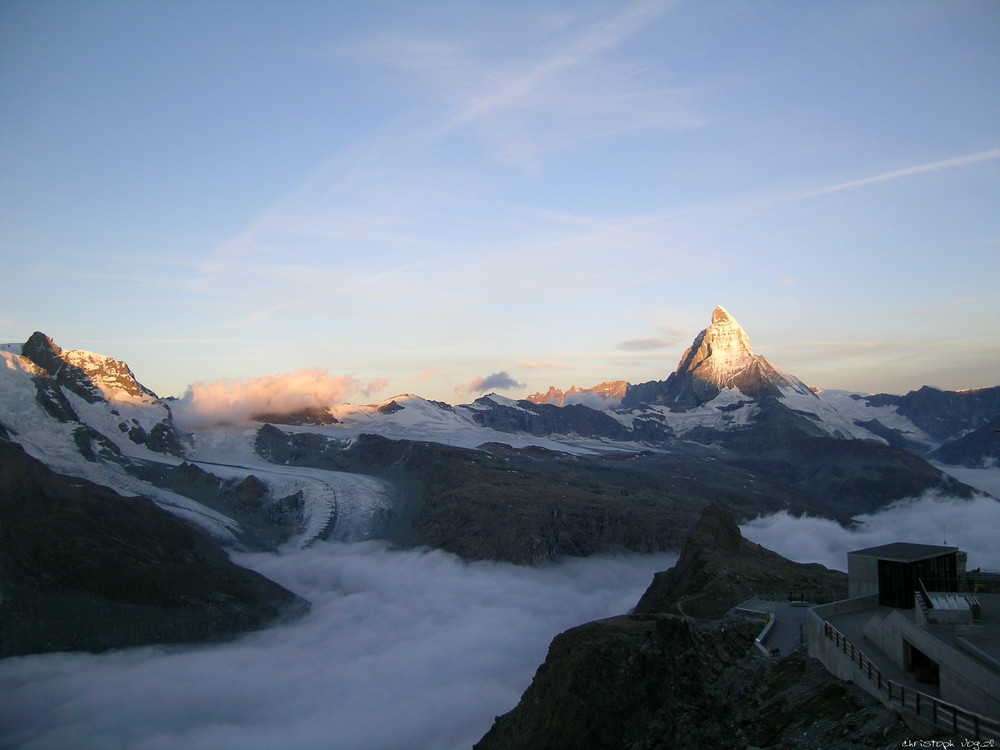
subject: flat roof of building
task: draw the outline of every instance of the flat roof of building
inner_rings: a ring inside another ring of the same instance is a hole
[[[897,542],[884,545],[849,552],[848,555],[856,555],[900,562],[910,562],[939,556],[958,551],[958,547],[922,544],[903,542]]]

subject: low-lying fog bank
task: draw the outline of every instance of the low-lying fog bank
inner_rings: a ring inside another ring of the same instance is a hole
[[[235,561],[257,570],[313,602],[312,614],[299,622],[252,634],[228,644],[197,647],[149,647],[105,654],[55,654],[0,660],[0,748],[126,748],[147,749],[301,749],[468,748],[488,730],[495,716],[514,707],[557,632],[586,621],[624,612],[633,607],[656,571],[671,567],[677,555],[630,555],[568,560],[534,569],[507,564],[465,563],[450,554],[433,551],[392,551],[379,543],[325,544],[280,555],[240,555]]]
[[[831,520],[812,517],[795,518],[784,512],[760,518],[743,525],[741,530],[745,537],[798,562],[817,562],[831,568],[846,571],[848,551],[901,541],[956,546],[969,553],[968,569],[1000,570],[1000,501],[985,495],[966,500],[929,493],[923,497],[899,502],[878,513],[862,515],[855,519],[860,525],[848,531]],[[959,467],[941,466],[958,479],[984,492],[1000,496],[1000,469],[964,469]]]

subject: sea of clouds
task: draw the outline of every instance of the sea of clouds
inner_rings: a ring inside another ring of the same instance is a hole
[[[677,555],[634,555],[573,559],[533,568],[493,563],[467,563],[443,551],[392,550],[377,541],[351,544],[320,543],[311,548],[284,554],[239,555],[235,561],[257,570],[313,602],[312,614],[297,622],[255,633],[228,644],[194,647],[146,647],[98,655],[73,653],[11,658],[0,662],[0,748],[129,748],[149,750],[297,749],[352,750],[396,748],[438,750],[471,747],[490,727],[495,716],[513,709],[556,633],[586,621],[625,612],[634,605],[656,571],[671,567]]]

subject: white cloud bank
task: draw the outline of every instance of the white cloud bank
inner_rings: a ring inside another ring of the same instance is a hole
[[[796,518],[783,511],[773,515],[756,519],[742,526],[743,536],[798,562],[817,562],[834,569],[846,571],[847,552],[899,541],[929,544],[948,544],[969,552],[968,569],[980,568],[1000,571],[1000,502],[988,496],[980,496],[970,501],[927,493],[923,498],[899,502],[878,513],[858,516],[859,527],[849,530],[830,520],[814,517]]]
[[[387,387],[388,381],[381,378],[375,379],[366,384],[351,376],[332,376],[324,369],[312,368],[289,373],[256,378],[245,381],[226,379],[209,383],[196,382],[188,388],[183,397],[171,405],[171,410],[182,425],[192,429],[203,428],[218,424],[240,424],[249,421],[254,415],[272,413],[292,413],[309,407],[324,408],[344,402],[351,395],[360,393],[367,397]]]
[[[536,568],[490,563],[465,563],[446,553],[434,551],[390,551],[380,543],[326,544],[284,555],[249,554],[238,559],[314,602],[312,614],[300,621],[217,646],[141,648],[101,655],[55,654],[0,660],[0,747],[53,750],[122,747],[146,750],[263,750],[468,749],[490,728],[494,717],[513,708],[540,663],[553,636],[571,626],[632,608],[656,571],[671,567],[677,555],[621,556],[571,560]]]

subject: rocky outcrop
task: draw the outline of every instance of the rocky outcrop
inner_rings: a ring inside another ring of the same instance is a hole
[[[781,510],[832,518],[848,525],[853,514],[873,511],[894,499],[937,488],[971,496],[972,489],[950,480],[924,461],[902,451],[855,441],[791,438],[771,446],[749,440],[745,456],[687,445],[683,451],[576,456],[533,448],[519,449],[491,442],[477,450],[364,435],[349,443],[314,433],[286,433],[270,424],[258,429],[255,447],[261,456],[276,463],[368,474],[392,481],[400,491],[400,506],[391,540],[407,544],[416,543],[445,549],[468,559],[495,559],[528,564],[560,555],[584,555],[621,549],[649,551],[678,549],[708,504],[720,504],[741,521]]]
[[[308,603],[257,573],[235,566],[214,540],[198,528],[171,515],[144,498],[127,498],[85,480],[55,474],[14,444],[0,440],[0,657],[51,651],[79,650],[96,651],[154,643],[197,642],[225,638],[309,611]]]
[[[629,386],[627,381],[620,380],[601,383],[591,388],[581,388],[574,385],[566,392],[551,385],[546,393],[537,393],[527,396],[525,400],[537,404],[548,404],[559,406],[576,403],[586,400],[593,404],[610,405],[619,403],[624,396]],[[599,396],[600,402],[594,398]]]
[[[21,354],[39,367],[59,385],[73,392],[90,403],[96,403],[105,399],[105,395],[120,393],[135,398],[144,398],[153,401],[157,398],[153,392],[138,383],[130,369],[124,362],[85,351],[64,351],[48,336],[36,330],[22,346]]]
[[[675,747],[782,748],[897,748],[910,732],[897,715],[852,684],[835,679],[819,663],[800,652],[780,659],[763,659],[754,655],[753,643],[761,623],[729,615],[705,624],[663,611],[687,611],[689,606],[709,618],[719,618],[748,593],[743,586],[767,584],[782,589],[801,588],[814,600],[824,601],[846,593],[845,577],[816,566],[800,566],[743,539],[732,517],[715,506],[707,508],[697,528],[691,533],[676,567],[657,576],[634,613],[586,624],[557,635],[519,704],[508,714],[497,717],[491,730],[475,745],[476,750],[662,750]]]
[[[285,413],[271,412],[252,415],[251,419],[257,422],[301,426],[314,426],[335,424],[339,422],[330,412],[328,408],[314,407],[306,407],[296,411]]]
[[[80,350],[75,350],[61,353],[61,357],[69,366],[78,368],[88,379],[106,398],[124,395],[134,399],[154,401],[158,399],[155,393],[138,382],[130,368],[125,362],[106,356]]]
[[[49,417],[59,422],[67,423],[80,421],[79,417],[60,387],[49,377],[34,375],[31,380],[35,388],[35,400]]]
[[[704,619],[718,619],[734,606],[761,591],[789,591],[794,597],[817,603],[839,600],[847,596],[847,578],[844,573],[830,570],[820,565],[794,563],[763,547],[744,539],[732,515],[716,504],[705,509],[699,522],[689,535],[676,565],[667,571],[655,574],[653,581],[636,606],[636,613],[669,613]]]
[[[113,416],[120,413],[112,406],[117,400],[161,410],[166,415],[147,431],[135,420],[120,423],[119,428],[126,433],[131,441],[157,452],[178,456],[184,455],[181,438],[173,424],[169,408],[156,394],[138,382],[126,363],[109,357],[81,350],[65,351],[49,337],[40,332],[34,332],[21,347],[21,355],[34,366],[32,377],[36,392],[36,401],[51,418],[61,422],[80,422],[80,417],[63,391],[70,392],[92,404],[106,403]],[[82,454],[87,458],[87,449],[81,445]]]
[[[269,486],[252,474],[240,479],[222,479],[194,464],[185,461],[178,465],[143,463],[130,464],[125,468],[131,475],[160,488],[185,496],[219,512],[238,523],[237,540],[242,547],[255,550],[273,550],[304,528],[304,498],[301,491],[284,497],[273,497]]]
[[[745,433],[736,433],[726,438],[725,445],[738,453],[732,460],[746,470],[771,476],[822,499],[829,513],[835,509],[845,517],[874,512],[899,499],[918,497],[930,490],[970,500],[975,490],[943,472],[920,457],[899,448],[866,441],[802,435],[789,430],[776,432],[759,428]]]
[[[103,399],[101,392],[79,368],[69,364],[62,358],[63,350],[55,344],[51,338],[39,332],[35,332],[22,346],[22,355],[34,364],[58,386],[73,392],[89,403],[96,403]]]
[[[623,616],[580,626],[555,637],[531,684],[513,711],[497,718],[491,730],[475,745],[475,750],[668,750],[678,747],[703,748],[823,748],[827,750],[854,750],[858,748],[897,748],[911,733],[897,715],[855,686],[830,676],[820,663],[799,653],[780,660],[765,660],[747,655],[760,624],[731,618],[706,630],[674,616],[660,615],[640,618]]]
[[[550,404],[539,404],[523,401],[502,404],[488,395],[476,400],[472,416],[478,424],[501,432],[524,433],[538,436],[561,435],[575,435],[586,438],[596,437],[617,440],[629,440],[633,437],[628,429],[608,413],[582,405],[557,406]]]

